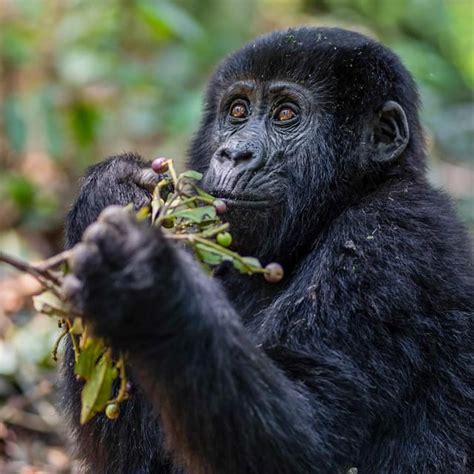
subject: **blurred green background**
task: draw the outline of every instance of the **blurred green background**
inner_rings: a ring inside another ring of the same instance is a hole
[[[63,218],[77,190],[78,180],[87,166],[111,154],[133,149],[147,158],[165,155],[182,164],[190,137],[198,125],[204,85],[217,60],[256,35],[273,29],[303,24],[344,26],[374,36],[397,51],[418,82],[423,102],[422,118],[427,131],[430,156],[430,173],[434,182],[451,192],[466,222],[474,229],[474,107],[473,103],[474,63],[473,0],[109,0],[0,0],[0,249],[32,260],[61,250]],[[59,417],[49,397],[37,397],[43,405],[31,401],[32,393],[51,379],[48,351],[55,334],[49,321],[31,314],[29,295],[36,288],[31,281],[1,266],[0,273],[0,472],[16,472],[37,466],[32,472],[70,472],[70,463],[63,451]],[[23,400],[25,407],[12,412],[19,400]]]

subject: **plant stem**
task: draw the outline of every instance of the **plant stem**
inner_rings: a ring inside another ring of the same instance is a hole
[[[80,351],[75,334],[72,331],[72,325],[71,321],[67,318],[66,323],[68,331],[70,337],[74,352],[75,359],[75,363],[77,363],[79,357]]]
[[[119,369],[120,385],[118,393],[116,397],[108,402],[106,404],[116,403],[120,403],[128,398],[127,389],[127,382],[125,362],[125,356],[121,353],[117,362],[116,367]]]
[[[60,253],[40,262],[36,264],[31,265],[36,269],[42,272],[47,271],[58,266],[62,264],[68,260],[72,254],[72,250],[67,250]]]
[[[198,235],[203,238],[209,238],[214,236],[229,229],[229,223],[225,223],[221,225],[212,229],[209,229],[199,234]]]
[[[175,190],[177,188],[178,182],[177,176],[172,160],[168,160],[167,162],[168,166],[168,170],[171,176]]]
[[[219,253],[224,254],[229,256],[233,259],[237,260],[247,269],[248,273],[264,273],[267,271],[263,268],[259,268],[251,266],[237,253],[227,249],[211,241],[201,237],[195,234],[193,240],[218,251]]]
[[[207,239],[214,236],[221,232],[228,230],[229,226],[229,223],[225,223],[219,226],[205,231],[200,233],[180,234],[176,234],[172,232],[164,230],[164,234],[166,238],[173,240],[187,240],[191,243],[197,239],[194,238],[199,237]]]
[[[13,267],[21,271],[29,274],[38,280],[42,285],[46,287],[52,291],[59,297],[59,293],[57,287],[60,286],[60,281],[48,270],[43,269],[38,265],[32,265],[16,257],[12,256],[0,251],[0,261]]]
[[[53,348],[51,354],[54,361],[57,362],[57,355],[59,347],[59,345],[62,340],[69,332],[68,328],[66,327],[56,340]]]

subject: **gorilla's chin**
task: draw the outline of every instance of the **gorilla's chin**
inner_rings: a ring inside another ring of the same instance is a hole
[[[233,238],[232,248],[243,255],[248,255],[257,257],[265,260],[274,258],[280,248],[283,223],[283,219],[280,211],[281,207],[272,202],[240,201],[225,199],[227,206],[227,211],[223,217],[224,220],[230,224],[230,232]]]

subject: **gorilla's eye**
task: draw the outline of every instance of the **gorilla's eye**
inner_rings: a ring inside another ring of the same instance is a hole
[[[286,105],[277,109],[274,114],[274,121],[282,123],[291,121],[297,117],[297,112],[291,107]]]
[[[233,102],[230,108],[229,115],[234,119],[241,120],[246,119],[249,113],[247,104],[243,101],[242,100],[238,100],[234,102]]]

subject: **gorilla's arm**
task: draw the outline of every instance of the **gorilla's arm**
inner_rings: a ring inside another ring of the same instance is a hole
[[[96,332],[110,341],[114,347],[129,351],[131,364],[148,396],[160,414],[167,438],[177,457],[190,466],[191,472],[225,472],[231,474],[271,472],[279,473],[335,472],[342,459],[350,457],[367,424],[367,389],[364,377],[349,357],[313,340],[268,349],[275,359],[283,355],[283,370],[252,342],[235,311],[216,282],[208,278],[185,252],[166,241],[158,231],[137,223],[125,211],[111,209],[105,212],[98,223],[89,228],[73,262],[73,271],[78,280],[69,280],[72,296],[95,325]],[[275,313],[275,324],[283,324],[284,314]],[[302,314],[310,312],[310,307],[301,307]]]
[[[250,328],[243,328],[238,315],[217,282],[208,278],[186,252],[167,241],[159,231],[138,223],[123,210],[110,209],[87,232],[75,255],[69,290],[100,333],[117,348],[128,351],[133,369],[160,417],[167,440],[175,453],[194,472],[241,474],[266,472],[285,473],[334,472],[355,458],[371,424],[391,418],[389,425],[407,437],[426,415],[424,406],[413,406],[410,432],[397,417],[402,399],[410,400],[415,393],[432,389],[438,398],[443,391],[434,387],[438,379],[424,379],[442,337],[444,346],[461,351],[464,343],[457,336],[444,336],[443,325],[455,323],[459,310],[446,311],[443,322],[429,315],[429,294],[420,290],[429,284],[452,281],[451,293],[461,286],[447,265],[426,244],[427,231],[435,238],[438,231],[433,220],[421,228],[398,231],[407,221],[406,212],[423,214],[422,204],[414,202],[406,210],[388,200],[383,202],[384,214],[372,206],[347,213],[292,278],[292,284]],[[432,425],[432,438],[414,438],[409,442],[423,449],[406,452],[407,469],[416,464],[415,454],[429,448],[420,444],[443,437]],[[436,452],[441,465],[450,466],[450,451],[441,442]],[[445,368],[453,374],[466,368]],[[463,373],[455,386],[461,389]],[[453,221],[439,224],[453,226]],[[456,440],[461,446],[467,440]]]

